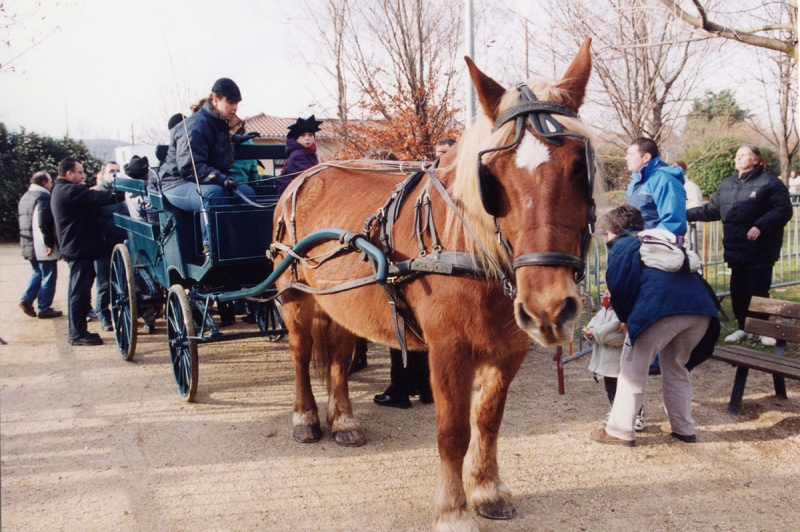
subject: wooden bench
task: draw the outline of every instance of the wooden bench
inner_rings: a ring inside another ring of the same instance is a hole
[[[749,308],[750,312],[757,312],[769,315],[769,320],[747,317],[744,330],[752,334],[776,338],[777,344],[774,353],[766,353],[738,346],[717,346],[711,358],[729,363],[737,368],[728,410],[728,414],[738,414],[741,409],[742,399],[749,369],[770,373],[773,377],[776,397],[787,399],[785,378],[800,380],[800,360],[784,357],[787,341],[800,343],[800,326],[794,320],[800,320],[800,303],[789,302],[775,299],[753,297]]]

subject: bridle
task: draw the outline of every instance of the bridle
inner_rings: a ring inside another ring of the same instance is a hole
[[[583,280],[586,270],[586,257],[595,221],[595,205],[593,194],[595,176],[594,153],[589,138],[579,133],[565,131],[561,124],[550,115],[555,114],[577,119],[577,114],[567,106],[551,102],[538,101],[530,88],[524,83],[517,86],[521,96],[522,102],[501,114],[495,121],[493,132],[511,120],[516,121],[516,132],[514,140],[506,145],[481,151],[478,155],[478,176],[481,199],[486,212],[493,217],[497,236],[514,271],[525,266],[572,267],[576,284]],[[537,252],[523,254],[513,259],[513,250],[500,231],[497,219],[501,212],[497,181],[482,161],[482,156],[487,153],[514,148],[521,142],[527,120],[531,123],[536,133],[547,142],[556,146],[562,146],[566,137],[574,137],[584,140],[588,182],[587,195],[588,210],[586,223],[581,238],[580,257],[568,253],[558,252]]]

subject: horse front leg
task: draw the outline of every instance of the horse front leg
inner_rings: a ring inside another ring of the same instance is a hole
[[[524,357],[524,352],[521,357],[508,357],[502,361],[503,365],[492,365],[484,366],[479,370],[473,392],[470,416],[471,438],[464,469],[464,481],[470,507],[474,508],[479,515],[492,519],[512,519],[517,513],[512,503],[510,491],[500,478],[497,460],[497,442],[509,386]]]
[[[332,436],[337,444],[352,447],[362,446],[367,442],[359,422],[353,415],[352,404],[349,396],[348,373],[350,359],[356,344],[356,336],[332,321],[329,327],[327,336],[329,340],[328,348],[329,356],[328,375],[327,379],[328,395],[327,420],[331,428]]]
[[[293,411],[293,438],[297,441],[303,443],[311,443],[319,441],[322,437],[317,405],[311,388],[310,369],[313,344],[311,332],[315,304],[311,298],[305,295],[296,295],[287,291],[284,297],[283,316],[284,322],[289,332],[289,348],[295,370],[295,399]]]
[[[466,496],[462,479],[462,469],[470,438],[469,408],[474,369],[471,363],[469,346],[455,346],[451,345],[442,348],[432,345],[429,352],[432,386],[436,408],[437,436],[440,459],[439,475],[434,500],[434,532],[478,532],[479,528],[467,506]]]

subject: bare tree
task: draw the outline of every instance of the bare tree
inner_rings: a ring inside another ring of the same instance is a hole
[[[24,55],[31,51],[60,30],[60,26],[52,20],[42,0],[8,3],[0,0],[0,41],[3,52],[0,56],[0,72],[16,70],[14,63]],[[63,10],[74,6],[76,2],[63,2],[54,6]],[[46,6],[52,10],[52,6]]]
[[[322,82],[322,87],[330,87],[330,79],[335,80],[335,88],[329,91],[329,96],[335,100],[337,117],[342,123],[348,119],[349,112],[348,101],[348,85],[346,79],[345,52],[345,43],[349,33],[353,0],[304,0],[303,5],[304,18],[295,21],[298,28],[303,29],[316,46],[303,53],[303,59]],[[310,22],[311,31],[308,31]]]
[[[749,0],[746,5],[723,3],[714,5],[698,0],[683,1],[677,0],[659,0],[673,15],[695,28],[703,35],[736,41],[779,54],[770,58],[774,65],[767,69],[768,75],[764,75],[763,67],[761,79],[767,102],[777,102],[776,110],[768,110],[769,131],[764,137],[776,146],[784,180],[788,179],[791,158],[798,149],[796,124],[798,71],[797,66],[798,54],[797,15],[798,17],[797,0]],[[698,14],[694,15],[682,8],[680,4],[690,4]],[[771,87],[777,87],[777,94],[773,94]]]
[[[788,178],[791,167],[791,160],[798,150],[798,143],[796,123],[794,119],[797,101],[796,80],[794,74],[794,59],[785,54],[779,53],[770,50],[763,55],[770,55],[766,60],[760,62],[760,73],[755,76],[757,80],[761,85],[763,93],[763,101],[766,107],[765,115],[767,123],[764,127],[752,116],[750,122],[754,130],[765,140],[776,148],[781,174],[784,180],[788,185]]]
[[[671,12],[677,17],[694,27],[712,36],[738,41],[747,44],[780,52],[798,60],[796,28],[797,6],[797,0],[758,0],[745,7],[739,3],[735,6],[737,18],[743,14],[753,14],[753,10],[761,9],[767,17],[774,15],[774,10],[770,7],[781,6],[788,8],[780,11],[793,11],[794,15],[788,20],[780,18],[750,27],[735,27],[715,22],[709,19],[709,13],[704,1],[692,0],[683,3],[691,4],[698,13],[696,17],[682,8],[680,0],[659,0]],[[762,34],[780,32],[784,35],[772,36]]]
[[[432,154],[435,141],[452,134],[455,93],[457,89],[455,64],[458,48],[461,20],[460,3],[455,0],[436,2],[429,0],[374,0],[357,2],[358,9],[352,27],[360,29],[351,33],[347,49],[348,66],[361,97],[359,103],[366,116],[380,118],[390,125],[391,134],[386,139],[394,150],[404,151],[408,156],[419,157]]]
[[[660,143],[671,135],[682,115],[684,103],[689,99],[699,79],[703,53],[697,47],[705,45],[692,42],[687,33],[662,14],[655,0],[606,0],[591,2],[576,0],[561,0],[548,4],[548,11],[562,38],[554,42],[555,47],[563,49],[563,39],[576,44],[588,35],[594,38],[594,51],[593,64],[603,91],[589,93],[595,102],[606,106],[617,119],[613,123],[622,129],[622,144],[641,136],[647,136]]]
[[[455,65],[459,35],[461,11],[459,0],[305,0],[305,25],[310,37],[317,43],[316,58],[306,57],[307,62],[322,66],[317,72],[331,96],[336,100],[339,120],[339,140],[345,147],[338,156],[358,156],[377,146],[390,149],[407,157],[420,157],[432,154],[434,143],[444,136],[453,135],[457,70]]]

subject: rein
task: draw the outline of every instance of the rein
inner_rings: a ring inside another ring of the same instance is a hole
[[[595,205],[593,194],[595,175],[594,152],[589,138],[579,133],[565,131],[562,125],[550,115],[555,114],[577,119],[577,114],[567,106],[551,102],[540,102],[526,84],[519,84],[516,88],[520,91],[522,103],[512,107],[498,117],[492,130],[496,131],[506,123],[514,119],[516,128],[514,140],[506,145],[480,151],[478,155],[478,174],[480,195],[485,211],[494,218],[495,232],[513,271],[526,266],[572,267],[575,282],[579,283],[585,277],[586,267],[585,261],[595,219]],[[582,233],[579,257],[572,254],[559,252],[541,252],[527,253],[514,258],[512,248],[501,232],[497,219],[500,213],[499,200],[496,195],[492,196],[494,177],[482,162],[483,154],[515,148],[521,141],[527,121],[531,123],[536,133],[549,143],[561,147],[568,136],[584,140],[588,182],[587,200],[588,204],[587,222]]]

